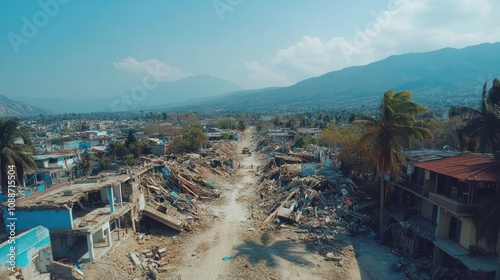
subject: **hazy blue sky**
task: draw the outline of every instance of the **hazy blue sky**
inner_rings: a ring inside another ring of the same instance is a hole
[[[135,85],[152,69],[163,73],[162,80],[169,81],[180,79],[189,75],[209,74],[232,81],[245,88],[289,85],[304,79],[349,66],[366,64],[393,54],[427,51],[447,47],[462,47],[479,43],[500,41],[499,25],[495,15],[500,9],[500,0],[403,0],[399,1],[345,0],[316,0],[312,1],[294,0],[206,0],[98,1],[56,0],[26,1],[0,1],[0,93],[9,97],[20,96],[57,97],[76,98],[119,95]]]

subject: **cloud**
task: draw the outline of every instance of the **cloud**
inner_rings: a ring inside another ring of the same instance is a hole
[[[145,75],[146,74],[152,74],[164,81],[169,82],[179,80],[192,75],[185,72],[180,69],[172,67],[161,61],[156,59],[151,59],[143,61],[138,61],[132,57],[128,57],[119,62],[114,62],[113,65],[116,69],[124,71],[129,73]]]
[[[495,13],[500,9],[500,1],[492,0],[443,0],[439,1],[423,0],[397,0],[388,2],[386,10],[376,11],[359,11],[366,14],[366,21],[351,27],[352,35],[343,37],[335,36],[327,40],[312,36],[303,36],[301,40],[290,46],[277,50],[276,54],[266,61],[273,67],[279,70],[280,74],[293,82],[350,66],[367,64],[384,58],[391,55],[412,52],[423,52],[448,47],[460,48],[486,42],[495,42],[500,41],[500,34],[497,30],[497,17]]]
[[[250,71],[249,79],[252,84],[260,87],[279,86],[287,86],[292,83],[283,75],[279,73],[273,71],[264,66],[257,62],[249,62],[245,63],[246,69]]]

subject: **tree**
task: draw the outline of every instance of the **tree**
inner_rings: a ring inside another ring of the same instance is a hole
[[[240,131],[244,131],[246,128],[246,124],[244,120],[239,120],[238,123],[237,129]]]
[[[500,216],[500,195],[499,194],[492,196],[488,197],[481,205],[475,219],[476,229],[476,244],[480,238],[486,238],[487,244],[496,244],[498,240],[500,225],[500,219],[497,218]],[[500,280],[500,258],[497,265],[496,280]]]
[[[479,110],[469,107],[455,107],[450,109],[449,116],[459,116],[465,120],[466,124],[463,128],[458,130],[458,135],[464,147],[472,151],[488,152],[492,152],[495,158],[500,160],[500,80],[494,79],[492,87],[487,92],[487,83],[484,84],[482,93],[481,106]],[[477,238],[482,237],[487,237],[488,242],[498,238],[498,230],[500,225],[498,218],[500,214],[500,196],[497,195],[489,198],[481,204],[476,222],[477,228]],[[495,279],[500,280],[500,258],[499,260]]]
[[[481,106],[479,110],[471,107],[455,107],[450,109],[449,114],[450,117],[459,116],[467,123],[464,127],[458,130],[458,135],[463,149],[475,152],[492,152],[496,159],[500,159],[500,80],[494,79],[492,87],[487,92],[487,83],[483,84],[483,89],[481,102]]]
[[[290,128],[292,130],[296,130],[298,127],[299,123],[297,119],[293,117],[289,119],[286,123],[286,127]]]
[[[133,154],[127,154],[124,158],[124,164],[127,166],[132,166],[136,164],[137,162],[137,158],[135,158]]]
[[[322,131],[322,135],[319,141],[321,145],[331,147],[338,151],[338,159],[340,162],[340,168],[344,175],[360,180],[360,183],[373,181],[373,177],[377,176],[376,172],[374,172],[374,166],[371,160],[367,156],[369,149],[365,146],[360,147],[357,143],[362,135],[362,127],[354,124],[347,127],[337,127],[333,125],[329,125]],[[366,176],[373,176],[369,178]]]
[[[16,119],[10,119],[4,120],[0,119],[0,179],[2,187],[2,191],[5,195],[8,191],[9,181],[13,181],[8,178],[10,167],[15,167],[11,170],[15,171],[16,178],[18,182],[22,182],[24,173],[35,167],[34,161],[31,155],[34,149],[30,139],[29,130],[25,127],[19,127],[19,121]]]
[[[133,143],[137,142],[137,141],[136,137],[135,137],[132,129],[131,128],[128,132],[127,139],[125,141],[125,145],[128,149]]]
[[[228,118],[222,118],[218,120],[216,126],[221,129],[235,129],[237,128],[237,124],[236,120]]]
[[[431,118],[422,119],[417,122],[416,125],[427,129],[432,133],[434,139],[430,140],[424,140],[418,142],[419,147],[422,147],[434,149],[442,149],[446,146],[453,150],[460,150],[460,145],[459,140],[457,136],[457,130],[464,126],[465,122],[461,119],[457,117],[453,117],[446,120]]]
[[[178,153],[193,152],[197,151],[201,146],[207,139],[208,137],[204,134],[202,129],[200,125],[196,125],[188,125],[183,127],[180,134],[174,139],[173,144],[174,151]]]
[[[308,146],[310,142],[310,139],[306,137],[303,136],[299,136],[294,145],[294,147],[299,148],[303,148]]]
[[[77,165],[79,170],[82,170],[84,176],[88,176],[89,174],[91,163],[95,158],[93,155],[91,155],[87,150],[80,155],[80,158]]]
[[[411,146],[414,141],[433,137],[427,129],[414,126],[415,123],[414,116],[421,113],[428,111],[428,109],[419,105],[411,100],[412,94],[410,91],[405,91],[394,94],[392,90],[385,93],[378,111],[378,118],[374,118],[366,116],[358,116],[356,122],[363,125],[367,131],[359,140],[358,145],[369,147],[369,157],[377,165],[377,171],[380,177],[380,222],[379,229],[380,239],[383,243],[383,225],[384,217],[383,212],[384,208],[385,188],[384,175],[399,169],[398,162],[404,162],[403,147]]]

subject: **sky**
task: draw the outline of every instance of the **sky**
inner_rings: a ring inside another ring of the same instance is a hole
[[[29,96],[42,98],[53,97],[72,99],[116,96],[131,89],[153,72],[157,82],[172,82],[189,76],[208,74],[231,81],[246,89],[291,85],[302,80],[354,65],[363,65],[397,54],[430,51],[446,47],[460,48],[481,43],[500,41],[500,28],[494,12],[500,10],[500,0],[382,0],[316,0],[312,1],[292,0],[156,0],[144,1],[52,0],[26,1],[6,0],[0,2],[0,94],[11,98]]]

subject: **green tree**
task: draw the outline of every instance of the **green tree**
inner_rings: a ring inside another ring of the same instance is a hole
[[[478,212],[474,220],[476,227],[476,244],[480,238],[486,238],[487,244],[496,244],[498,240],[500,225],[500,219],[497,218],[500,216],[500,194],[488,197],[481,205]],[[500,258],[497,265],[496,280],[500,280]]]
[[[308,116],[304,115],[302,117],[301,115],[300,122],[300,126],[303,127],[311,127],[315,124],[314,123]]]
[[[235,120],[228,118],[222,118],[217,121],[217,127],[223,129],[236,129],[237,127],[237,123]]]
[[[95,156],[91,154],[87,151],[84,151],[80,156],[80,158],[77,163],[78,169],[83,171],[83,175],[86,176],[90,175],[89,174],[91,163],[92,161],[96,160]]]
[[[125,145],[127,148],[131,145],[137,142],[137,140],[134,134],[132,129],[131,128],[128,132],[127,139],[125,141]]]
[[[296,130],[298,127],[299,123],[297,119],[295,118],[291,118],[286,122],[285,126],[291,129],[292,130]]]
[[[102,169],[106,169],[110,167],[111,165],[111,161],[110,157],[107,156],[103,156],[99,158],[99,162],[102,168]]]
[[[237,129],[240,131],[244,131],[246,128],[246,124],[244,120],[239,120],[238,122]]]
[[[299,148],[303,148],[308,146],[310,142],[311,139],[303,136],[299,136],[294,145],[294,147]]]
[[[133,154],[127,154],[124,158],[124,165],[128,166],[132,166],[136,164],[137,162],[137,158],[135,158]]]
[[[422,147],[434,149],[441,149],[447,146],[451,149],[455,150],[459,150],[460,146],[459,139],[457,135],[457,130],[464,126],[464,121],[457,117],[452,117],[447,120],[437,119],[432,118],[430,119],[426,118],[421,120],[416,123],[416,125],[427,129],[432,133],[434,139],[428,139],[418,142],[419,147]]]
[[[17,182],[22,182],[25,172],[29,171],[36,166],[35,165],[32,155],[34,148],[31,143],[29,131],[26,127],[19,127],[19,120],[15,119],[0,120],[0,179],[2,187],[2,191],[5,195],[8,191],[8,182],[11,181],[8,177],[9,166],[14,166]]]
[[[427,129],[414,126],[415,123],[414,116],[421,113],[428,111],[428,109],[419,105],[411,100],[412,94],[410,91],[405,91],[394,94],[392,90],[385,93],[378,111],[378,118],[374,118],[366,116],[359,116],[355,122],[363,125],[367,131],[359,140],[359,145],[369,147],[369,156],[376,165],[380,180],[380,225],[379,232],[381,241],[383,242],[383,233],[385,186],[384,177],[387,173],[399,170],[398,163],[404,162],[403,147],[409,147],[416,140],[432,138],[432,134]]]
[[[463,149],[469,150],[475,152],[492,152],[496,159],[500,159],[500,80],[494,79],[492,87],[487,92],[487,83],[484,84],[482,93],[481,106],[480,110],[469,107],[455,107],[449,110],[450,117],[459,116],[467,123],[464,127],[458,130],[458,136],[461,142]]]
[[[123,160],[123,159],[127,153],[128,155],[128,150],[125,145],[123,141],[117,141],[117,142],[110,144],[110,148],[109,153],[111,154],[112,158],[117,159]]]
[[[202,129],[200,125],[192,124],[194,125],[187,125],[182,128],[180,134],[174,139],[173,144],[173,148],[175,152],[179,153],[194,152],[198,150],[204,142],[209,138],[204,134]]]

